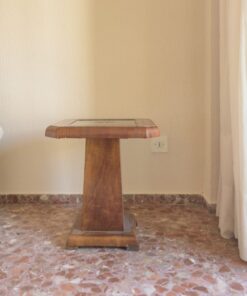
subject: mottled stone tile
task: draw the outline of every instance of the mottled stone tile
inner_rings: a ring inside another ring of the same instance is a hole
[[[126,205],[140,204],[147,203],[153,203],[158,204],[162,203],[169,204],[194,204],[194,205],[208,208],[210,213],[215,213],[216,209],[215,204],[208,204],[203,196],[195,194],[171,194],[173,195],[165,194],[123,194],[123,200]],[[39,202],[43,203],[64,204],[82,204],[83,196],[79,194],[42,194],[38,195],[33,194],[25,195],[8,195],[2,194],[0,197],[0,203],[32,203]]]
[[[140,243],[140,252],[131,252],[121,249],[89,248],[70,250],[65,249],[66,238],[70,231],[76,214],[79,210],[77,200],[72,204],[64,197],[57,196],[59,200],[64,198],[65,204],[48,202],[38,202],[34,195],[32,203],[1,203],[0,211],[0,295],[14,296],[18,295],[52,295],[78,295],[119,295],[123,296],[136,295],[146,295],[150,296],[163,295],[214,295],[218,296],[247,295],[247,263],[241,261],[238,254],[237,241],[233,239],[227,240],[221,238],[218,228],[218,220],[214,215],[210,215],[206,208],[186,202],[180,202],[180,198],[176,197],[176,202],[167,203],[142,200],[136,204],[133,200],[126,205],[136,217],[138,221],[137,237]],[[80,195],[75,198],[80,199]]]

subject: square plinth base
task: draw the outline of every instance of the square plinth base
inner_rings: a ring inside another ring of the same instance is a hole
[[[136,237],[135,231],[137,223],[133,215],[129,214],[130,213],[125,213],[124,218],[124,231],[86,231],[80,230],[81,222],[81,215],[78,216],[75,224],[72,231],[68,237],[67,244],[67,248],[86,247],[111,247],[126,248],[127,250],[131,250],[135,251],[139,250],[139,246]]]

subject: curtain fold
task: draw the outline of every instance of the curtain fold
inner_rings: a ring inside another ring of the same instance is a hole
[[[217,213],[219,217],[219,225],[222,236],[226,238],[236,237],[238,241],[240,256],[243,260],[247,261],[247,74],[247,54],[246,39],[247,25],[246,18],[247,12],[246,8],[247,0],[220,0],[220,175],[219,190],[217,206]]]

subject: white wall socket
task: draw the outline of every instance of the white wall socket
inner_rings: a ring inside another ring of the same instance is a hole
[[[151,151],[155,153],[163,153],[168,152],[168,137],[166,136],[159,136],[161,137],[153,138],[151,141]]]

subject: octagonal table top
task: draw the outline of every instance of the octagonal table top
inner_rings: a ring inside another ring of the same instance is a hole
[[[72,119],[64,120],[55,124],[48,126],[46,130],[46,136],[54,138],[145,138],[158,137],[160,134],[158,127],[154,124],[152,120],[148,119],[129,119]]]

